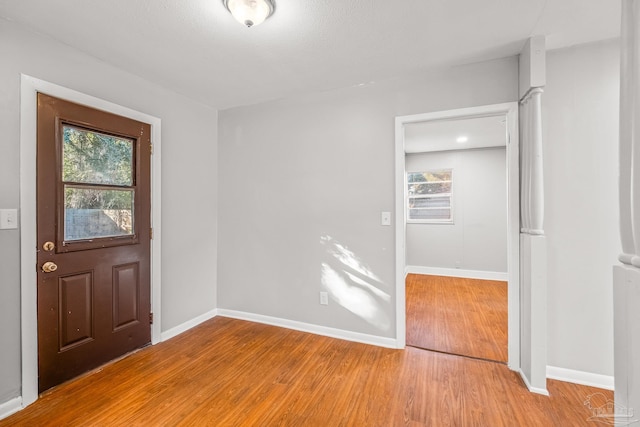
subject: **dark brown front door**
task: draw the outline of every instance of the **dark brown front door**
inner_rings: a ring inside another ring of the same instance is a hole
[[[150,342],[150,125],[38,93],[37,165],[38,316],[39,392],[43,391]]]

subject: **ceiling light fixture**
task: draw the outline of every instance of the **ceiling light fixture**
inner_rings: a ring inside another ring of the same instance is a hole
[[[456,139],[457,144],[458,143],[464,143],[468,141],[468,137],[466,136],[461,136]]]
[[[272,15],[275,9],[275,5],[274,0],[223,0],[223,4],[237,21],[246,26],[250,27],[258,25]]]

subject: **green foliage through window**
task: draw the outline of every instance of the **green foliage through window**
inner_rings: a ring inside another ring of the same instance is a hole
[[[132,185],[133,178],[132,174],[133,158],[133,141],[129,139],[108,135],[69,126],[63,126],[63,181],[68,182],[128,186]]]
[[[72,126],[66,125],[63,128],[63,154],[62,179],[64,183],[65,225],[65,240],[82,239],[107,236],[128,235],[133,233],[133,208],[135,195],[134,182],[134,140],[100,133]]]

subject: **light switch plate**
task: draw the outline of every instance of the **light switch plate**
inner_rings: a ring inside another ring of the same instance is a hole
[[[17,209],[0,209],[0,229],[17,229],[18,227]]]
[[[386,226],[392,225],[391,224],[391,213],[389,212],[381,212],[381,225]]]
[[[328,293],[326,292],[320,292],[320,304],[323,305],[328,305]]]

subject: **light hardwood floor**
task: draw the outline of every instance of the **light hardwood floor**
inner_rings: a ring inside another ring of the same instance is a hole
[[[508,316],[507,283],[502,281],[481,280],[427,275],[409,274],[406,280],[406,303],[407,345],[427,349],[506,363],[508,359],[508,343],[507,336]]]
[[[549,380],[550,397],[531,394],[523,385],[518,375],[501,364],[411,348],[396,350],[355,343],[249,322],[217,317],[166,342],[142,350],[85,376],[62,385],[46,393],[35,404],[0,422],[1,426],[347,426],[594,426],[587,420],[593,413],[583,404],[588,396],[601,393],[592,400],[612,398],[612,392]]]

